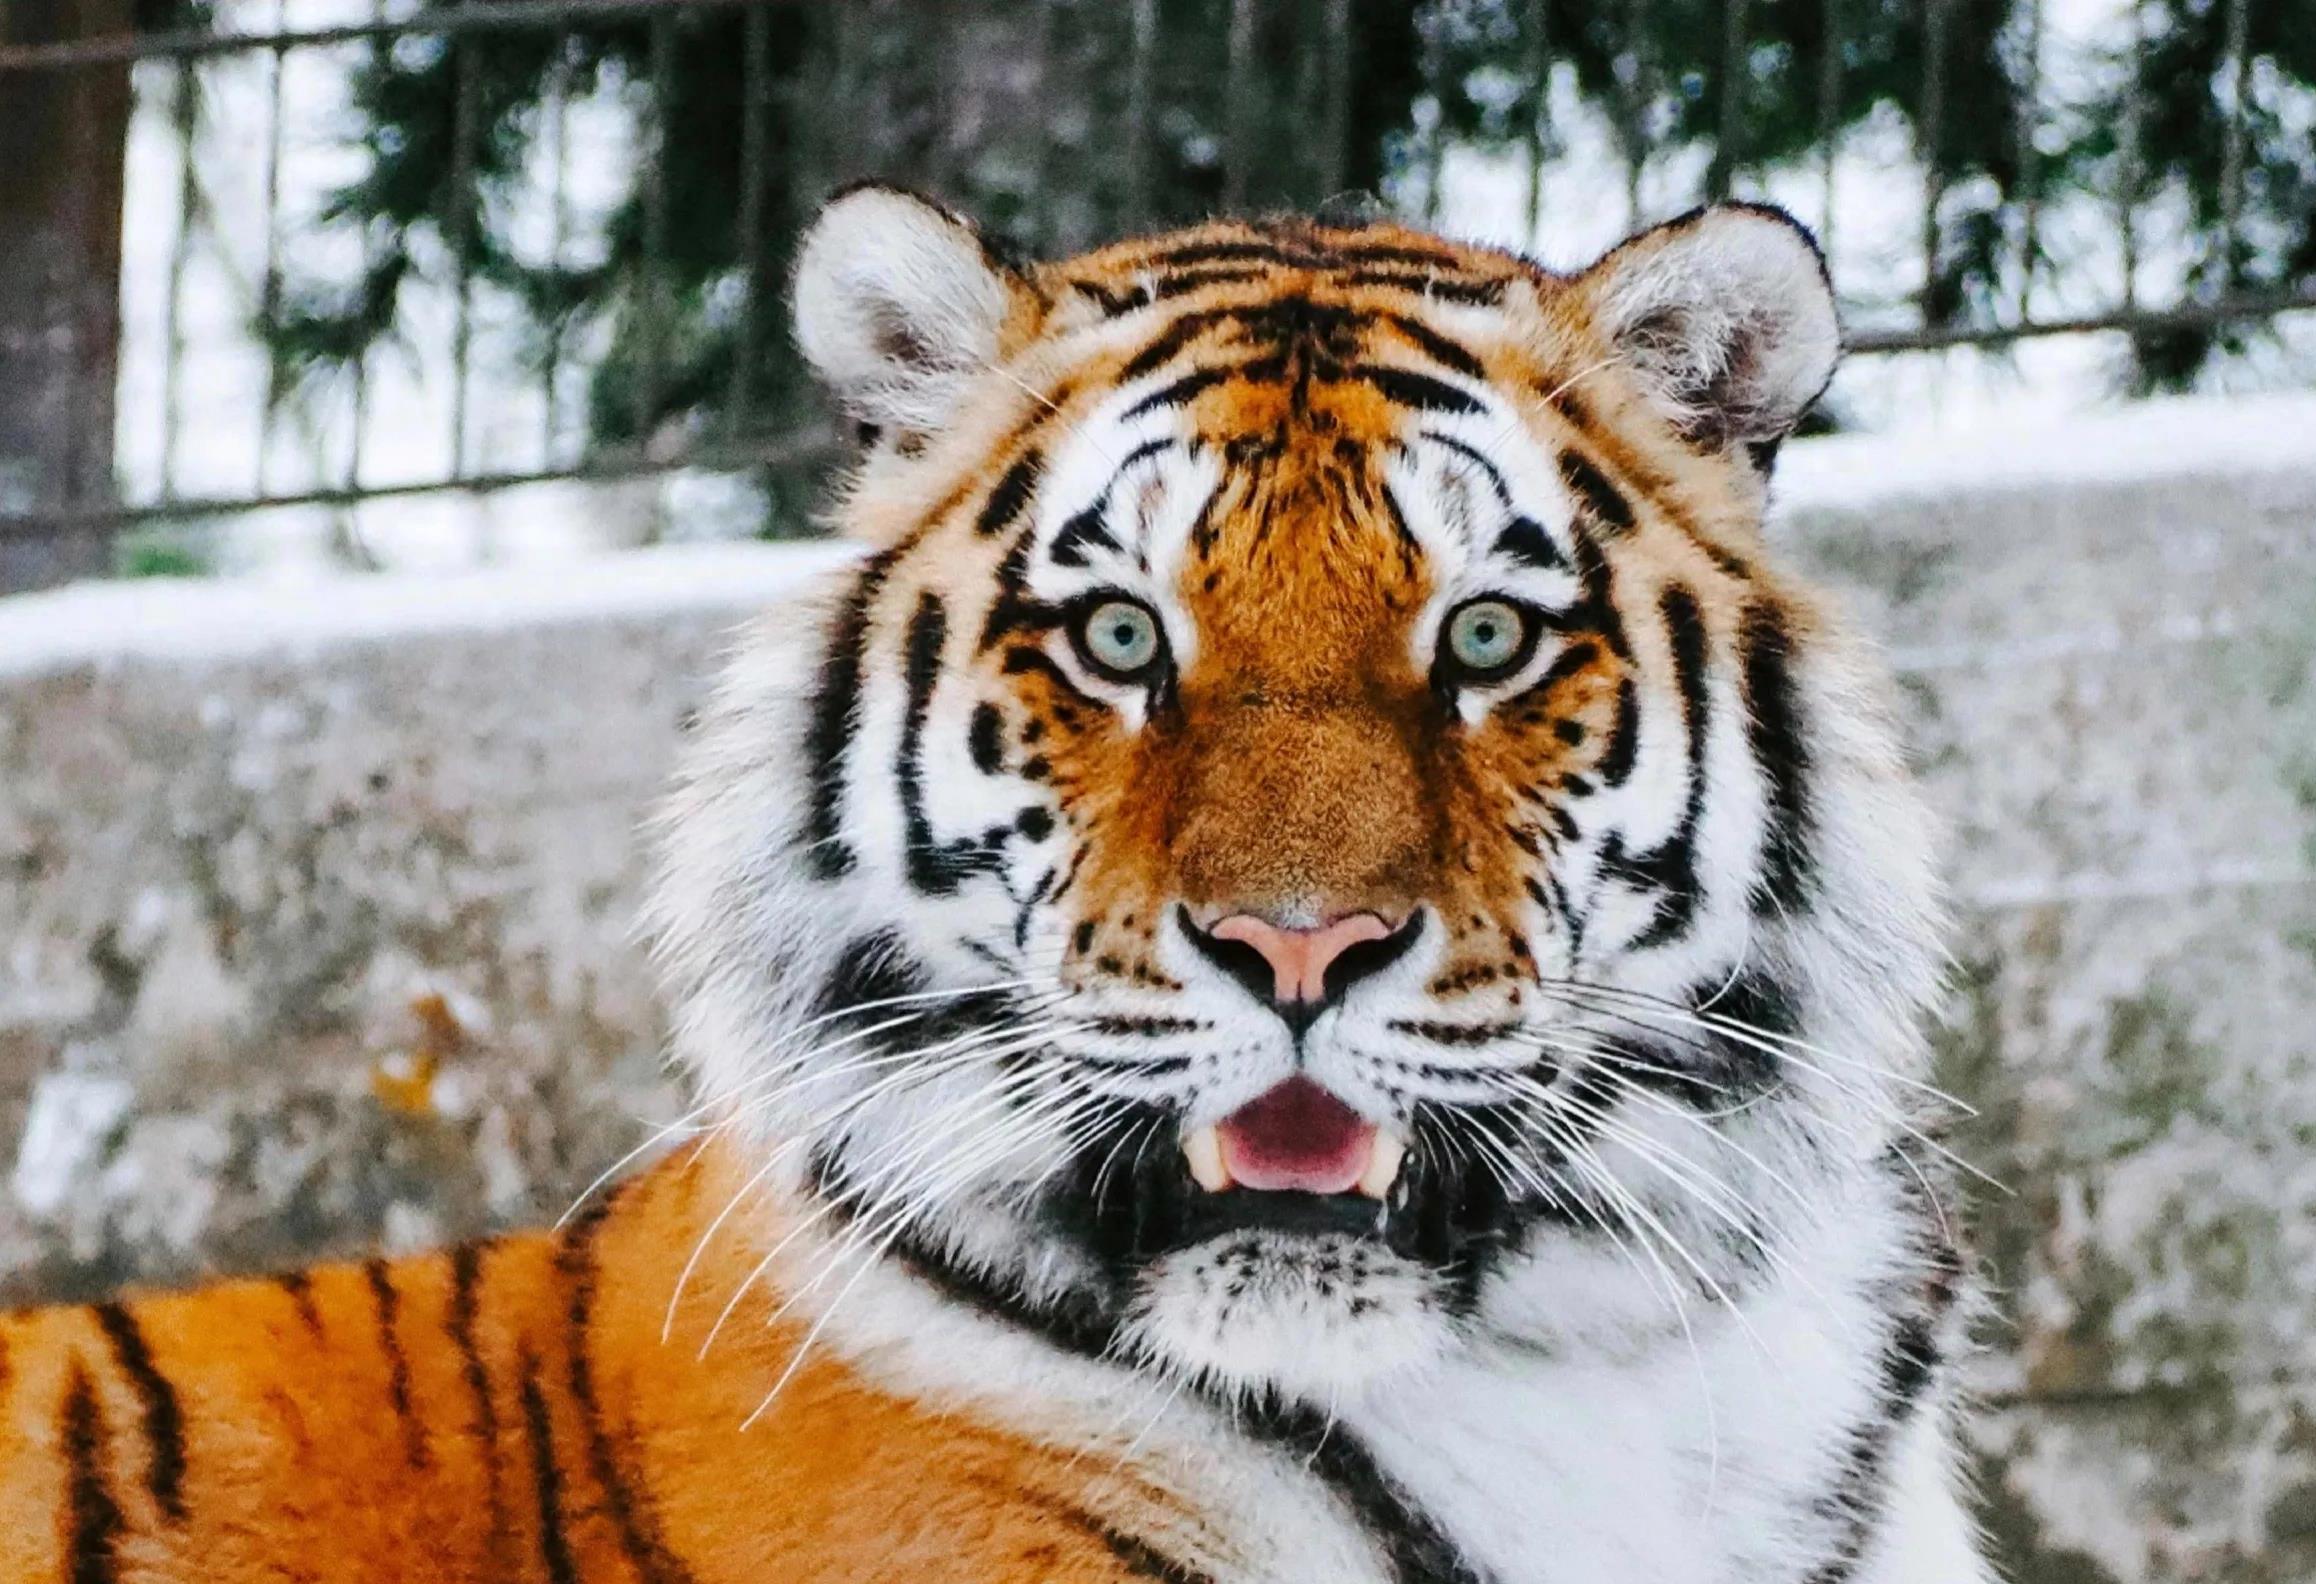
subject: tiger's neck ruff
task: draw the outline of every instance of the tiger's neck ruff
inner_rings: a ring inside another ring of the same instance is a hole
[[[960,219],[873,187],[836,200],[806,242],[796,282],[800,341],[867,439],[837,514],[864,552],[812,608],[767,618],[734,658],[665,819],[656,920],[688,1065],[736,1181],[701,1236],[705,1269],[743,1255],[810,1339],[891,1386],[1172,1492],[1163,1522],[1127,1495],[1106,1518],[1156,1578],[1877,1581],[1982,1578],[1953,1482],[1948,1376],[1959,1275],[1920,1104],[1921,1022],[1938,964],[1929,833],[1894,749],[1878,669],[1781,570],[1759,532],[1774,449],[1827,382],[1838,345],[1829,290],[1807,236],[1771,210],[1714,208],[1642,235],[1577,276],[1391,227],[1216,224],[1045,266],[1001,260]]]

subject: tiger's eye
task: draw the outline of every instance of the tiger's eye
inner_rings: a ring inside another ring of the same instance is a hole
[[[1157,661],[1163,644],[1156,616],[1144,606],[1130,600],[1112,599],[1095,604],[1082,619],[1078,635],[1084,655],[1097,667],[1116,678],[1130,681],[1146,671]]]
[[[1481,679],[1498,675],[1512,668],[1524,654],[1530,637],[1530,617],[1518,606],[1500,599],[1475,599],[1452,611],[1446,624],[1445,641],[1448,656],[1459,670]]]

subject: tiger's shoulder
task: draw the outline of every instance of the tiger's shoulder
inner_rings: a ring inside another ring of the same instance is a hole
[[[717,1158],[688,1151],[626,1184],[562,1227],[431,1252],[0,1315],[0,1578],[105,1581],[281,1579],[285,1566],[327,1580],[638,1580],[666,1584],[733,1579],[1115,1579],[1141,1576],[1138,1547],[1087,1505],[1082,1489],[1095,1474],[988,1420],[911,1403],[824,1348],[805,1350],[810,1326],[762,1284],[759,1246],[713,1224],[728,1170]]]

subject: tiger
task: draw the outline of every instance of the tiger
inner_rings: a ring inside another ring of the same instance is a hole
[[[1927,1065],[1945,932],[1933,822],[1911,780],[1885,667],[1764,533],[1777,450],[1829,384],[1842,343],[1825,264],[1807,230],[1777,208],[1724,202],[1643,231],[1574,271],[1379,219],[1217,219],[1050,262],[1018,258],[938,201],[876,184],[834,195],[800,239],[791,288],[797,345],[858,434],[829,512],[851,556],[738,638],[650,834],[657,874],[646,917],[693,1109],[563,1224],[449,1248],[0,1319],[0,1577],[99,1581],[1163,1581],[1187,1584],[1986,1584],[1963,1460],[1971,1280]]]

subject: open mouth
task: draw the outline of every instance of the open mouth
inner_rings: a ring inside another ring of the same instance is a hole
[[[1192,1178],[1204,1191],[1297,1192],[1325,1195],[1357,1193],[1377,1202],[1386,1199],[1406,1156],[1405,1140],[1366,1121],[1316,1083],[1297,1076],[1279,1085],[1219,1123],[1185,1134],[1181,1145]]]
[[[1154,1262],[1219,1238],[1249,1234],[1288,1239],[1357,1239],[1439,1271],[1468,1297],[1489,1254],[1513,1232],[1517,1215],[1496,1177],[1449,1137],[1449,1119],[1419,1115],[1405,1133],[1370,1123],[1315,1083],[1296,1077],[1276,1087],[1216,1124],[1184,1132],[1173,1112],[1140,1106],[1082,1152],[1064,1192],[1047,1201],[1047,1214],[1125,1280]]]

